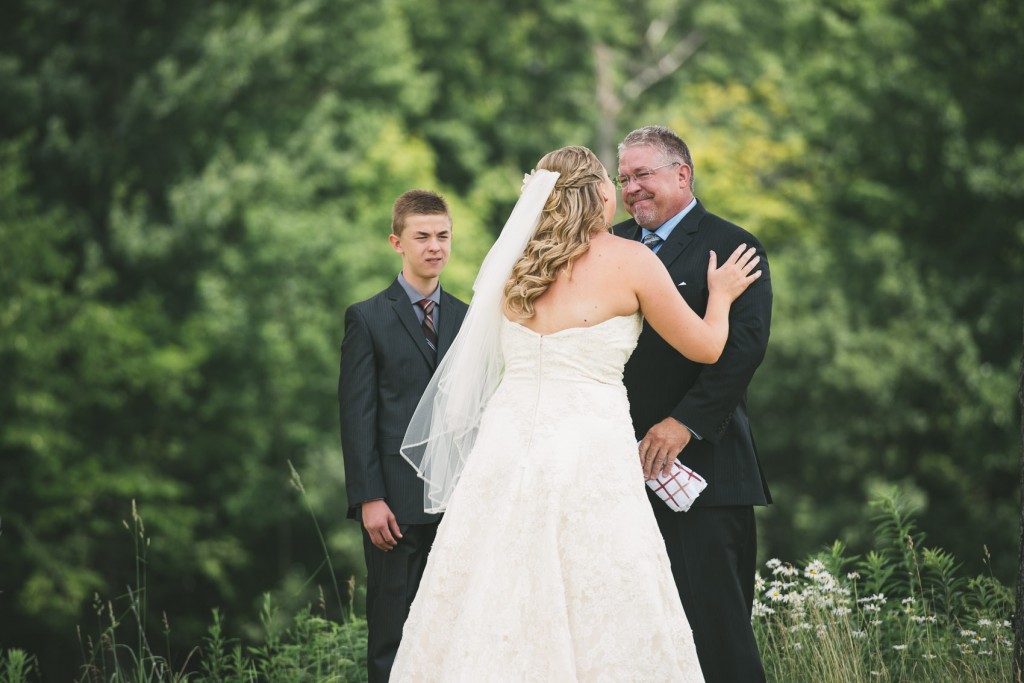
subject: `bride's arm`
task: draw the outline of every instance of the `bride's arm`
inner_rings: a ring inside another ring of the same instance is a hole
[[[717,267],[717,255],[711,251],[708,272],[709,297],[704,318],[700,318],[678,293],[666,268],[648,248],[638,245],[630,264],[635,293],[643,315],[658,334],[689,359],[700,363],[709,364],[716,362],[721,354],[728,336],[728,315],[731,304],[749,285],[760,276],[760,271],[753,271],[759,259],[746,245],[739,246],[721,267]]]

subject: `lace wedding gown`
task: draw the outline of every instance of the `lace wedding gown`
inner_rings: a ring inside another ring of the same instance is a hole
[[[506,368],[503,380],[484,412],[477,441],[444,516],[404,632],[390,680],[397,683],[408,681],[543,681],[676,682],[703,681],[689,626],[674,585],[665,548],[647,498],[621,373],[640,333],[640,315],[613,318],[594,326],[541,335],[511,321],[503,323],[502,342]]]

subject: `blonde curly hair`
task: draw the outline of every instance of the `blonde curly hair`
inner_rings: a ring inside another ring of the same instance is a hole
[[[589,249],[591,234],[609,228],[604,219],[604,202],[600,193],[600,183],[608,177],[603,165],[590,149],[580,146],[568,146],[546,154],[538,163],[536,168],[558,172],[560,176],[543,209],[537,229],[514,268],[504,290],[506,309],[520,318],[530,318],[535,314],[533,302],[546,291],[563,269],[571,273],[572,263]]]

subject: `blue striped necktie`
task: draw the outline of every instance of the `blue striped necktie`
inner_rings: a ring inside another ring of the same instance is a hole
[[[664,240],[660,236],[655,233],[651,233],[643,236],[642,241],[643,244],[653,250],[659,246]]]

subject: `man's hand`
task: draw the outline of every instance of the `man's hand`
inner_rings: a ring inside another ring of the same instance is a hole
[[[652,479],[662,474],[668,474],[672,465],[678,456],[691,440],[692,434],[689,429],[672,417],[668,417],[653,426],[639,443],[639,454],[644,473],[645,479]]]
[[[370,539],[374,546],[385,552],[392,550],[397,544],[397,540],[402,538],[398,523],[390,508],[384,500],[375,500],[362,503],[361,508],[361,515],[363,524],[369,535]]]

